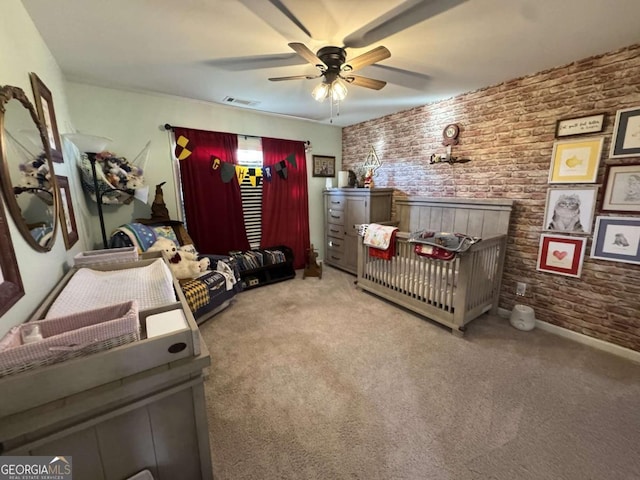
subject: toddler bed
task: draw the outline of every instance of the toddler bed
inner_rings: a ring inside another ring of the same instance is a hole
[[[468,323],[489,310],[497,312],[509,221],[513,202],[509,200],[459,199],[433,199],[415,197],[396,200],[396,215],[399,231],[395,237],[395,253],[389,261],[370,254],[369,247],[359,240],[357,283],[360,288],[438,322],[452,329],[453,334],[462,335]],[[417,255],[414,251],[415,244],[410,241],[410,232],[425,230],[462,233],[482,239],[450,260],[443,260]]]

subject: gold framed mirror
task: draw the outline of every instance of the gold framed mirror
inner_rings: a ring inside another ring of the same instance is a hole
[[[35,109],[21,88],[3,85],[0,89],[0,166],[2,191],[8,208],[16,225],[26,242],[38,251],[45,252],[52,249],[57,233],[59,200],[50,149],[45,129],[38,117]]]

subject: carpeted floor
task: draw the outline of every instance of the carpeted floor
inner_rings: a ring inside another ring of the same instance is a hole
[[[640,365],[539,330],[524,333],[511,327],[507,320],[486,315],[471,323],[464,338],[456,338],[447,329],[354,288],[354,276],[326,267],[322,278],[296,279],[240,293],[230,307],[200,327],[213,359],[205,387],[215,480],[325,479],[546,480],[576,479],[640,479]]]

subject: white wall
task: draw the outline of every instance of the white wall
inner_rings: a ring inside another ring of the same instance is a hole
[[[3,0],[0,18],[0,85],[13,85],[23,89],[33,103],[33,98],[28,72],[35,72],[52,92],[58,126],[61,134],[66,131],[66,126],[70,123],[64,88],[64,81],[61,71],[19,0]],[[8,218],[11,236],[26,294],[6,313],[0,319],[0,336],[4,335],[9,328],[26,320],[58,281],[76,253],[86,248],[83,238],[67,252],[59,229],[53,249],[47,253],[36,252],[26,243],[11,218]],[[77,175],[67,158],[63,164],[55,164],[55,174],[68,176],[72,189],[77,183]],[[2,205],[6,216],[10,215],[3,198]],[[81,232],[85,228],[79,217],[78,228]],[[79,192],[73,191],[74,202]],[[0,248],[7,248],[4,244]]]
[[[164,130],[164,124],[199,129],[296,140],[310,140],[312,148],[307,157],[311,241],[319,250],[323,245],[323,223],[322,190],[325,185],[325,178],[311,177],[311,155],[316,154],[335,156],[338,170],[341,164],[342,140],[341,128],[281,116],[262,114],[250,110],[196,101],[165,95],[117,90],[69,82],[67,88],[69,107],[75,128],[83,133],[110,137],[113,141],[108,150],[132,160],[151,139],[151,149],[145,172],[145,179],[150,188],[149,204],[153,201],[154,186],[163,181],[168,182],[163,188],[166,203],[172,218],[178,218],[179,204],[175,194],[174,163],[171,141],[171,132]],[[150,206],[136,200],[131,205],[105,206],[105,221],[107,236],[120,225],[138,218],[149,218]],[[100,240],[99,222],[93,216],[93,240],[98,244]],[[217,206],[211,205],[211,212],[215,216]]]

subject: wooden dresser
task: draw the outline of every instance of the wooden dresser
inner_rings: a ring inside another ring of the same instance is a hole
[[[357,225],[367,223],[375,223],[391,221],[391,212],[393,189],[388,188],[361,189],[357,188],[341,188],[324,190],[325,232],[325,263],[355,274],[357,270],[358,238]]]
[[[156,479],[209,480],[213,479],[204,391],[205,370],[210,364],[209,354],[179,285],[174,278],[174,286],[178,299],[176,303],[140,313],[142,336],[140,340],[108,350],[0,378],[0,455],[72,456],[73,478],[99,480],[123,480],[147,468]],[[146,316],[168,311],[181,309],[187,322],[185,328],[150,338],[146,334]],[[77,269],[73,267],[34,314],[33,319],[43,318],[44,313]],[[105,270],[132,268],[146,265],[153,260],[90,268]]]

